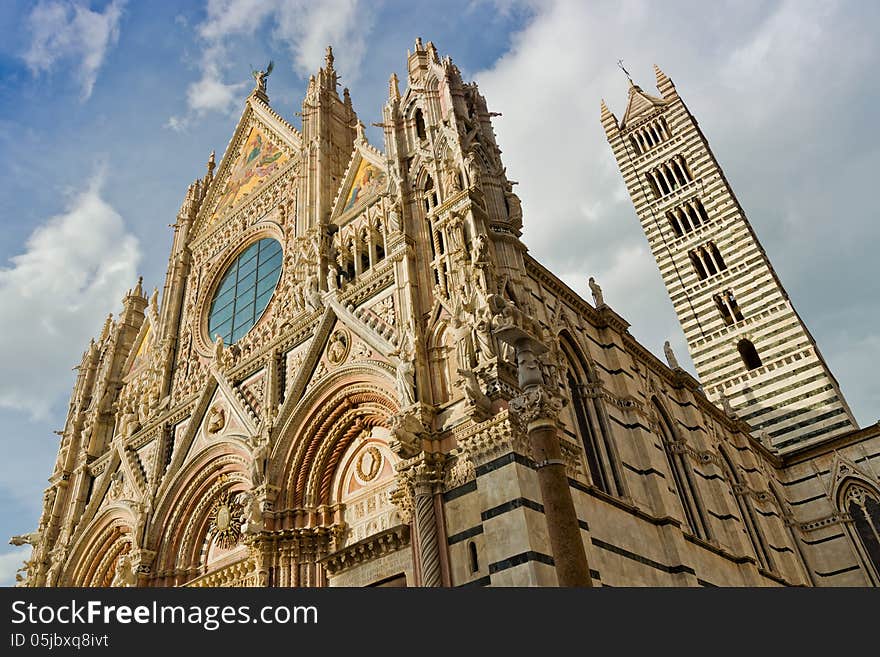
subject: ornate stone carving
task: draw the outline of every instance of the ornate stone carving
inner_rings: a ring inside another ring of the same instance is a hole
[[[519,396],[509,401],[510,408],[522,424],[527,427],[530,423],[542,419],[550,419],[555,421],[563,407],[562,399],[558,395],[556,391],[547,386],[532,386],[526,390]]]
[[[349,332],[343,329],[336,329],[333,333],[330,338],[327,348],[327,361],[333,365],[339,365],[343,363],[348,356],[351,346],[351,338]]]
[[[137,580],[137,576],[133,568],[130,557],[127,553],[118,557],[113,578],[110,587],[132,587],[136,585]]]
[[[211,407],[208,416],[208,421],[206,427],[207,433],[211,435],[219,433],[226,426],[226,413],[224,408],[215,405]]]
[[[228,549],[236,545],[241,538],[242,512],[241,506],[229,492],[224,492],[217,499],[211,511],[209,523],[208,535],[220,548]]]

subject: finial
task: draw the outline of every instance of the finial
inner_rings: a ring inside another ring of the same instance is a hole
[[[428,53],[432,60],[439,64],[440,62],[438,53],[435,46],[432,41],[428,41],[426,47]]]
[[[622,59],[618,59],[617,63],[619,67],[624,73],[629,81],[631,86],[635,86],[630,75],[626,68],[624,67]]]
[[[134,290],[134,295],[141,297],[143,296],[143,286],[142,288],[143,280],[143,276],[139,276],[136,286]]]
[[[393,100],[399,100],[401,96],[400,97],[399,81],[398,77],[396,73],[392,73],[389,80],[389,98]]]
[[[213,176],[213,172],[215,168],[215,152],[216,151],[212,150],[209,157],[207,164],[208,176],[211,177]]]
[[[113,314],[111,312],[107,317],[104,324],[101,334],[99,338],[99,342],[103,343],[109,336],[112,325]]]
[[[331,44],[326,47],[325,61],[325,65],[328,70],[333,70],[334,66],[334,57]]]

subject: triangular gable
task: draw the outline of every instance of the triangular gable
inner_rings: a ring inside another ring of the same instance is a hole
[[[346,214],[356,212],[355,208],[362,208],[373,198],[385,188],[387,179],[385,167],[382,154],[363,139],[356,140],[352,155],[336,196],[331,217],[335,218]]]
[[[230,140],[217,171],[207,191],[196,221],[195,233],[199,233],[219,218],[240,205],[248,197],[283,171],[300,150],[302,141],[298,131],[267,105],[252,95],[247,99],[244,111]]]
[[[667,104],[667,101],[650,95],[646,93],[637,85],[631,85],[629,92],[629,98],[627,107],[621,122],[621,129],[641,117],[653,113],[657,108],[661,108]]]
[[[127,375],[139,369],[149,362],[153,344],[153,331],[152,324],[148,316],[143,323],[135,340],[127,358],[123,371]]]

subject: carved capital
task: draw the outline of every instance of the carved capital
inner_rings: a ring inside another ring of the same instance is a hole
[[[554,390],[544,385],[530,386],[520,395],[510,400],[509,405],[510,410],[515,414],[521,424],[526,428],[534,423],[543,421],[551,423],[555,423],[563,406],[562,398]]]

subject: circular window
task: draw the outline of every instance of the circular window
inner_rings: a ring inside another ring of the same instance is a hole
[[[282,262],[282,250],[279,242],[271,238],[264,238],[250,245],[237,257],[224,274],[214,295],[208,319],[208,330],[210,339],[214,340],[216,335],[220,335],[226,344],[234,343],[247,333],[256,323],[266,308],[280,277]]]

